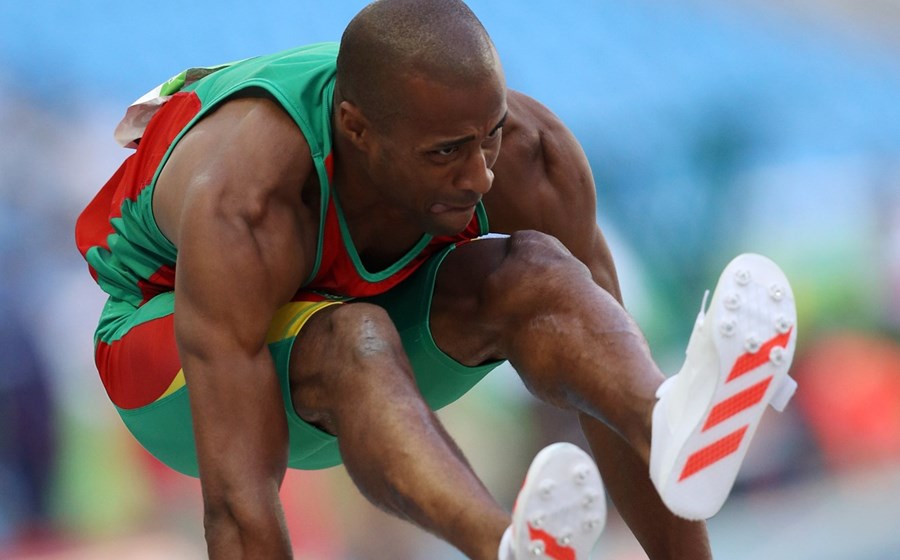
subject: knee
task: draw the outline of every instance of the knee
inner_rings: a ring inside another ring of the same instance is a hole
[[[537,231],[520,231],[511,235],[508,241],[506,254],[500,265],[488,278],[485,286],[489,293],[486,297],[515,296],[514,300],[520,300],[521,296],[530,294],[536,297],[550,295],[556,290],[566,285],[574,279],[590,279],[590,272],[587,267],[571,254],[565,246],[554,237]]]
[[[365,303],[350,303],[334,306],[316,314],[298,335],[291,353],[290,374],[290,389],[295,410],[305,420],[335,435],[339,418],[346,414],[354,414],[354,407],[375,400],[385,401],[384,392],[389,388],[399,391],[414,385],[412,373],[404,354],[400,337],[390,317],[383,308]]]
[[[321,358],[322,366],[353,367],[370,360],[375,360],[394,355],[401,351],[400,339],[392,320],[384,309],[378,306],[366,303],[352,303],[336,306],[317,326],[316,338],[328,355]]]

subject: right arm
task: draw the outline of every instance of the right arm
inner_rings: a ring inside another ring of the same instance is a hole
[[[277,375],[265,340],[269,324],[277,308],[290,299],[309,270],[302,236],[300,187],[312,171],[309,149],[295,125],[272,103],[258,98],[232,101],[196,125],[178,146],[160,179],[155,206],[163,229],[178,246],[175,295],[175,332],[190,399],[204,507],[204,522],[210,558],[291,558],[291,552],[278,493],[286,469],[288,441],[287,426]]]

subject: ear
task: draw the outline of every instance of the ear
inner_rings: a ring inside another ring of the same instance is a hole
[[[345,100],[340,102],[338,109],[338,117],[337,121],[342,133],[359,149],[365,151],[369,140],[371,126],[371,122],[367,119],[358,106]]]

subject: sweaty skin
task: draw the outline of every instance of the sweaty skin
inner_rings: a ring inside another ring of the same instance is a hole
[[[405,253],[424,233],[441,234],[459,231],[470,221],[476,201],[483,199],[493,231],[511,233],[513,237],[469,243],[450,254],[438,277],[430,322],[437,345],[458,361],[471,365],[498,358],[508,358],[537,397],[577,412],[615,504],[651,558],[710,558],[704,524],[681,521],[664,508],[648,477],[650,418],[656,388],[662,379],[636,326],[624,312],[613,262],[595,217],[595,188],[586,157],[571,133],[543,105],[506,88],[499,70],[493,76],[459,88],[416,74],[406,76],[397,94],[404,110],[390,130],[378,130],[354,104],[336,96],[333,123],[335,134],[335,187],[354,243],[366,268],[379,269]],[[263,94],[230,100],[184,135],[159,177],[153,203],[159,228],[178,248],[175,306],[176,337],[190,394],[204,502],[206,534],[210,558],[291,558],[278,491],[287,467],[287,429],[277,380],[265,338],[272,316],[310,273],[315,259],[319,194],[308,145],[289,116]],[[295,409],[305,420],[338,437],[345,466],[360,490],[375,504],[440,536],[472,558],[496,559],[498,540],[511,519],[483,486],[419,394],[395,329],[384,311],[367,303],[349,303],[317,312],[297,338],[291,365],[291,388]]]

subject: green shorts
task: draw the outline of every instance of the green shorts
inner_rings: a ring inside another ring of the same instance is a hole
[[[137,310],[149,317],[148,321],[130,326],[112,345],[114,352],[107,351],[103,360],[98,357],[98,367],[109,392],[106,370],[113,370],[114,375],[133,374],[140,378],[141,371],[164,369],[170,371],[165,391],[157,391],[155,401],[131,409],[114,402],[125,424],[137,440],[154,456],[175,470],[191,476],[199,476],[188,393],[177,359],[172,314],[174,299],[170,294],[161,294]],[[464,366],[443,353],[436,345],[430,333],[429,315],[437,271],[444,259],[455,247],[451,245],[432,257],[409,278],[388,292],[375,297],[355,300],[373,303],[386,309],[398,329],[402,342],[413,368],[418,386],[427,403],[436,410],[458,399],[501,362],[493,362],[474,367]],[[316,311],[337,302],[293,302],[281,309],[269,329],[269,345],[280,381],[289,428],[289,467],[300,469],[322,469],[340,464],[342,460],[336,438],[303,421],[293,409],[289,387],[289,363],[294,340],[305,322]]]

